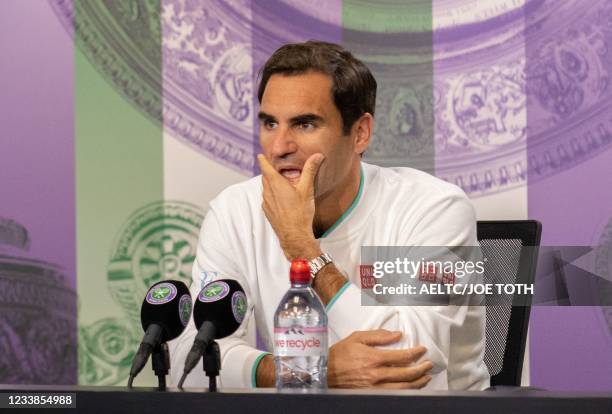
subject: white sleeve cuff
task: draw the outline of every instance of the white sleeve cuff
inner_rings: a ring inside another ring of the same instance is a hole
[[[269,353],[252,348],[253,347],[246,345],[237,345],[228,350],[223,357],[221,365],[221,373],[220,377],[222,386],[228,388],[255,388],[256,384],[255,380],[257,367],[261,359]]]

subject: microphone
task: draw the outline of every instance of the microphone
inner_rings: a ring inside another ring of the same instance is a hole
[[[246,315],[247,307],[247,300],[244,290],[237,281],[230,279],[221,279],[209,283],[203,287],[195,302],[193,313],[195,325],[198,331],[191,349],[186,358],[183,374],[178,384],[178,388],[181,388],[187,376],[193,369],[206,350],[209,345],[213,344],[215,339],[221,339],[234,333],[238,328]]]
[[[141,323],[145,333],[141,343],[134,357],[129,376],[128,387],[132,388],[132,382],[145,365],[150,355],[162,344],[179,336],[187,325],[192,309],[192,300],[187,287],[183,282],[170,280],[155,283],[148,291],[142,304],[141,311]],[[161,381],[165,382],[164,373],[154,367],[156,373],[160,379],[160,389],[162,386]],[[161,364],[166,366],[166,373],[168,362]],[[157,360],[154,354],[154,363]]]

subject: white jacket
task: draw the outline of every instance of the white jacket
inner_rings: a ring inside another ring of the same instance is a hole
[[[408,168],[385,168],[362,163],[362,176],[359,194],[349,209],[320,239],[321,250],[332,255],[337,267],[349,276],[351,283],[346,285],[327,306],[330,346],[357,330],[385,329],[404,332],[403,337],[393,348],[403,348],[423,345],[429,350],[423,358],[433,361],[432,379],[426,389],[467,389],[480,390],[489,386],[489,375],[483,360],[485,341],[485,308],[462,306],[387,306],[361,307],[359,264],[361,246],[477,246],[475,213],[471,203],[459,188],[420,171]],[[217,278],[229,277],[240,281],[247,294],[249,309],[240,329],[230,337],[220,340],[222,366],[219,382],[220,386],[241,388],[254,386],[256,366],[265,352],[255,348],[256,329],[269,350],[272,349],[274,311],[289,286],[289,263],[283,253],[273,229],[263,213],[261,175],[229,187],[213,200],[202,226],[193,270],[191,291],[194,298],[213,272],[218,272]],[[184,333],[170,344],[172,364],[171,374],[176,384],[182,373],[184,360],[197,334],[192,320]],[[185,386],[206,387],[208,382],[199,364],[185,381]]]

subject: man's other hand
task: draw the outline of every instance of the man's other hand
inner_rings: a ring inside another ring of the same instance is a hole
[[[434,365],[429,361],[417,363],[415,362],[426,353],[426,348],[421,346],[407,349],[380,349],[375,346],[387,345],[398,342],[403,333],[380,329],[368,331],[357,331],[335,344],[330,348],[328,364],[328,386],[336,388],[377,388],[400,389],[419,389],[423,387],[431,380],[431,376],[426,375]]]

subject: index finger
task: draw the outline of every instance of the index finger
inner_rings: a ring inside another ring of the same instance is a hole
[[[418,346],[413,348],[389,350],[383,349],[375,349],[380,365],[408,365],[413,363],[425,354],[427,350],[424,346]]]
[[[408,367],[382,367],[377,370],[378,381],[379,383],[408,382],[416,381],[423,377],[431,370],[433,366],[431,362],[427,361],[422,363]]]
[[[304,166],[302,171],[300,180],[297,187],[303,191],[314,191],[315,182],[315,178],[318,172],[321,165],[325,158],[322,153],[315,153],[308,158]]]
[[[272,166],[267,159],[263,154],[258,154],[257,157],[261,171],[263,176],[270,179],[271,178],[277,176],[281,176],[278,173]]]

